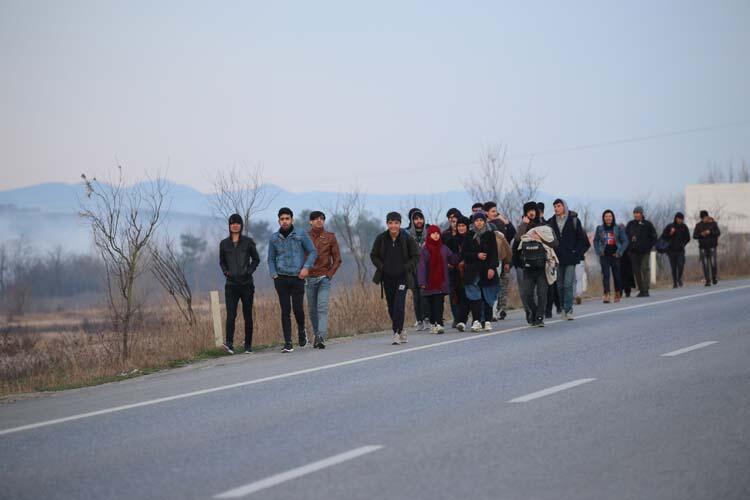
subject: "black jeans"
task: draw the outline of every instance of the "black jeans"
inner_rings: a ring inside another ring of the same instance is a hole
[[[305,289],[305,281],[295,276],[291,276],[279,275],[274,281],[274,285],[278,295],[281,309],[281,321],[285,344],[292,344],[291,312],[293,310],[297,325],[298,336],[301,341],[305,336],[305,317],[303,304]]]
[[[717,255],[716,248],[711,248],[703,249],[700,249],[700,258],[706,283],[709,283],[713,281],[717,281]]]
[[[444,299],[445,295],[441,294],[434,295],[424,296],[427,302],[429,307],[429,317],[430,323],[434,325],[436,324],[443,325]]]
[[[429,305],[426,299],[422,294],[422,290],[418,287],[411,291],[412,293],[414,309],[415,316],[417,321],[421,321],[429,319]],[[414,282],[418,283],[417,275],[414,275]]]
[[[546,310],[546,306],[548,286],[545,269],[530,269],[526,268],[523,273],[524,287],[524,291],[526,295],[525,304],[528,313],[527,318],[534,320],[542,319],[543,314]]]
[[[226,342],[228,346],[233,346],[236,319],[239,300],[242,300],[242,310],[244,321],[244,329],[245,335],[244,344],[246,349],[251,348],[253,331],[253,311],[254,289],[253,284],[241,285],[225,284],[225,300],[227,313],[226,324]]]
[[[614,289],[616,293],[622,291],[622,284],[620,264],[621,260],[613,255],[600,256],[600,262],[602,274],[603,286],[603,290],[605,294],[610,293],[610,274],[614,282]]]
[[[552,315],[552,311],[553,305],[559,313],[562,309],[561,302],[560,302],[558,290],[556,285],[552,286],[548,286],[547,300],[546,304],[545,313],[546,316],[551,317]]]
[[[673,285],[681,285],[685,263],[685,255],[684,250],[683,252],[671,253],[668,254],[673,282]]]
[[[406,297],[407,292],[406,277],[395,277],[383,276],[383,289],[387,303],[388,313],[392,323],[392,331],[395,333],[403,333]]]

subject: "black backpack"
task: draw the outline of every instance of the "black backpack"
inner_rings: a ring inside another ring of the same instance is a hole
[[[523,268],[528,269],[545,269],[547,258],[547,254],[546,250],[541,242],[531,240],[533,241],[525,241],[521,243],[520,252]]]

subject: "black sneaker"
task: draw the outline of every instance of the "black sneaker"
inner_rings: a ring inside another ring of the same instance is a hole
[[[642,291],[638,293],[636,297],[640,298],[649,296],[644,291],[643,293]]]
[[[235,354],[234,353],[233,347],[231,344],[225,343],[222,346],[227,353],[231,355]]]
[[[251,346],[245,346],[244,354],[252,354],[253,352]]]
[[[299,347],[304,347],[306,346],[308,342],[308,338],[306,332],[303,331],[299,336],[298,341]]]
[[[710,287],[711,285],[711,283],[710,282],[706,282],[704,286],[706,287]]]
[[[718,281],[715,277],[712,282],[714,284],[712,285],[717,285],[718,283]]]
[[[498,320],[504,320],[507,316],[507,314],[505,310],[501,311],[498,318],[500,319]]]
[[[543,327],[545,326],[544,321],[545,320],[541,317],[538,317],[535,324],[536,327]]]
[[[291,343],[287,343],[282,350],[282,353],[290,353],[294,351],[293,347]]]
[[[325,349],[326,347],[324,343],[322,338],[321,338],[318,343],[318,349]]]
[[[683,287],[684,285],[682,280],[678,280],[680,281],[678,283],[679,287]]]

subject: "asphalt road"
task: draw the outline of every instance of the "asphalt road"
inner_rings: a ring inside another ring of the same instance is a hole
[[[519,313],[489,334],[411,335],[408,345],[391,346],[387,335],[372,335],[330,344],[324,352],[307,348],[286,356],[276,352],[224,358],[133,380],[0,405],[0,499],[231,498],[312,499],[749,499],[750,489],[750,280],[721,282],[718,287],[656,290],[649,299],[627,299],[619,304],[588,303],[576,308],[576,321],[551,323],[544,329],[523,327]]]

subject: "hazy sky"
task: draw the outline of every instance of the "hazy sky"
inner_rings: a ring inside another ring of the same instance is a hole
[[[0,190],[47,181],[76,182],[81,171],[100,174],[119,161],[132,173],[169,167],[169,178],[207,191],[214,171],[230,165],[264,164],[267,180],[293,190],[335,190],[359,182],[367,191],[424,193],[461,188],[461,180],[472,169],[483,145],[507,143],[512,166],[525,167],[534,153],[715,126],[723,128],[604,147],[535,155],[532,166],[547,174],[544,189],[552,193],[628,197],[647,192],[681,192],[685,183],[696,182],[710,161],[724,165],[750,156],[750,1],[733,1],[409,2],[268,2],[66,1],[0,0]]]

